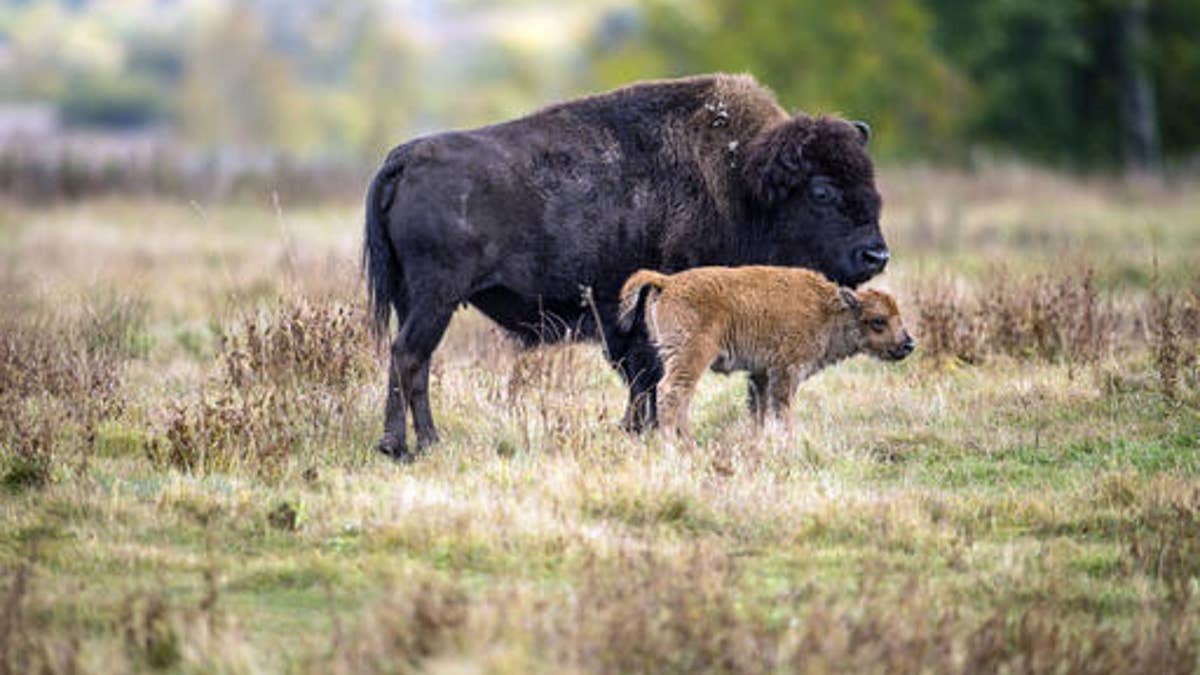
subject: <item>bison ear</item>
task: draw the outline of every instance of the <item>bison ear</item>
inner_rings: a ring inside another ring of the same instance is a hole
[[[804,147],[810,135],[812,120],[804,115],[798,115],[792,119],[766,131],[761,132],[747,145],[743,167],[743,175],[751,194],[764,204],[770,206],[784,199],[792,189],[804,180]]]
[[[871,128],[865,121],[856,120],[851,122],[858,131],[861,137],[861,141],[864,146],[867,145],[871,137]]]
[[[861,313],[862,307],[861,302],[856,292],[850,288],[840,286],[838,289],[839,297],[844,306],[853,312],[856,316]]]

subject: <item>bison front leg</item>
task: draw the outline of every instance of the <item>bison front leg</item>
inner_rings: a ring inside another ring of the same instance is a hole
[[[657,426],[657,389],[656,385],[647,386],[641,383],[630,383],[629,396],[626,409],[621,422],[621,428],[628,433],[637,434]]]
[[[747,385],[748,393],[748,406],[754,422],[756,426],[761,426],[765,420],[765,416],[768,408],[768,385],[769,379],[766,372],[750,372]]]
[[[654,428],[657,423],[657,386],[661,380],[663,371],[657,352],[648,339],[643,337],[632,341],[619,353],[611,354],[618,369],[629,388],[629,397],[625,413],[621,423],[621,428],[630,433],[639,433]],[[610,350],[614,347],[617,341],[610,341]]]

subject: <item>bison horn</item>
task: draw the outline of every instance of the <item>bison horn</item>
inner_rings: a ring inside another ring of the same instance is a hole
[[[869,142],[871,135],[871,128],[865,121],[856,120],[851,122],[859,132],[862,138],[863,145],[865,145]]]
[[[843,304],[857,316],[862,310],[861,302],[854,290],[846,287],[838,287],[839,296]]]

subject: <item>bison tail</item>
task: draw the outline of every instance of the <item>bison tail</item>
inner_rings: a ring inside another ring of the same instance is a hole
[[[395,191],[395,180],[404,168],[399,161],[389,158],[376,173],[369,187],[365,202],[365,230],[362,263],[367,283],[374,333],[377,338],[383,338],[386,334],[392,311],[396,311],[399,319],[403,321],[407,312],[407,297],[403,281],[403,274],[388,233],[387,214],[393,200]]]
[[[643,269],[636,272],[625,282],[621,290],[618,319],[618,324],[622,331],[629,332],[634,326],[638,318],[643,314],[646,296],[650,290],[661,291],[669,276],[652,270]]]

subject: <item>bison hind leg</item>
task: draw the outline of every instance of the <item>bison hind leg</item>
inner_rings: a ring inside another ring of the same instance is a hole
[[[384,432],[378,444],[379,451],[402,461],[411,461],[414,457],[408,450],[406,440],[406,413],[411,410],[419,448],[425,448],[438,440],[430,406],[428,391],[430,359],[446,330],[454,311],[455,304],[415,307],[405,320],[392,346],[387,399],[385,410]]]
[[[407,455],[406,438],[406,420],[405,413],[406,405],[404,393],[403,374],[406,367],[401,340],[398,336],[392,345],[388,373],[388,380],[384,419],[384,430],[376,448],[383,454],[402,460],[411,461],[411,456]]]
[[[765,372],[757,371],[751,371],[748,380],[748,406],[755,424],[759,426],[763,424],[768,407],[768,376]]]
[[[408,401],[413,419],[414,430],[417,437],[417,443],[418,449],[424,449],[436,443],[439,439],[433,419],[428,393],[431,358],[425,358],[423,364],[417,368],[409,387]]]

